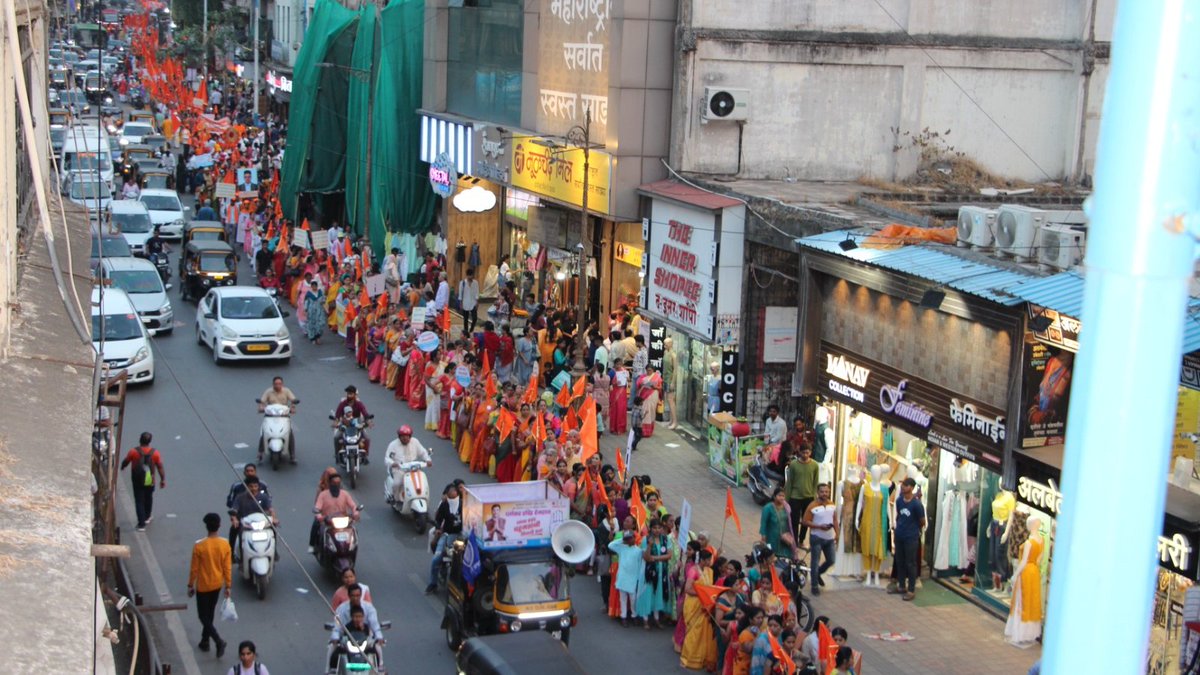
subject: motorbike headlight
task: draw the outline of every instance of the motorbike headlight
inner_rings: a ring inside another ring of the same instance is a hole
[[[112,97],[106,97],[105,99],[105,103],[110,105],[114,102],[113,101]]]
[[[222,337],[232,340],[237,338],[238,336],[236,332],[227,326],[221,325],[221,331]]]
[[[278,330],[275,335],[276,338],[281,340],[289,338],[289,332],[286,326],[281,326]]]
[[[137,363],[146,360],[149,356],[149,352],[148,348],[144,346],[139,349],[134,356],[132,360],[133,363]]]

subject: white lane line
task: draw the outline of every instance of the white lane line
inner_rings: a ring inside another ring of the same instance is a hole
[[[179,611],[164,611],[163,613],[182,663],[183,669],[187,675],[201,675],[200,669],[182,621]],[[154,589],[161,602],[166,603],[172,596],[154,552],[146,537],[138,533],[132,533],[136,536],[128,537],[124,540],[131,545],[143,559],[150,574]],[[127,520],[134,512],[132,497],[122,489],[120,503],[122,514]]]

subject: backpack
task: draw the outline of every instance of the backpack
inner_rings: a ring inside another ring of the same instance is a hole
[[[229,672],[229,675],[240,675],[241,671],[241,666],[240,662],[234,664],[234,665]],[[261,675],[259,662],[255,659],[254,668],[254,675]]]
[[[137,481],[140,473],[142,482],[141,485],[151,487],[153,486],[153,470],[150,461],[154,454],[155,450],[151,449],[148,454],[145,449],[140,446],[137,448],[138,454],[138,458],[134,461],[132,469],[132,475],[135,482]]]

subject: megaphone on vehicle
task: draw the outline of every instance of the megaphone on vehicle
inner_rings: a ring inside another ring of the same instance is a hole
[[[557,557],[569,564],[578,564],[583,562],[591,556],[595,546],[595,540],[592,531],[584,524],[578,521],[568,520],[560,525],[553,534],[551,540],[552,547]]]

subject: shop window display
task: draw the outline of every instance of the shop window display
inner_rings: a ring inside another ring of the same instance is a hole
[[[1186,670],[1190,662],[1189,653],[1194,657],[1196,643],[1200,641],[1200,635],[1190,635],[1184,622],[1200,620],[1200,588],[1187,578],[1172,571],[1159,568],[1153,614],[1146,672],[1152,675],[1176,675]],[[1192,645],[1190,649],[1182,649],[1185,643]]]

